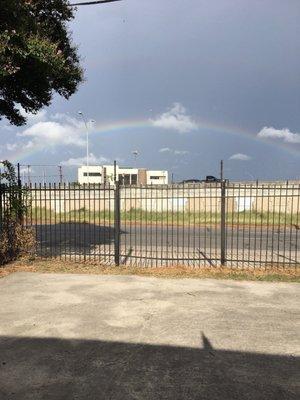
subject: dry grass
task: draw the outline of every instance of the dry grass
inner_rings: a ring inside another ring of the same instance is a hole
[[[27,256],[33,253],[35,246],[36,241],[34,232],[33,228],[27,227],[23,227],[21,223],[12,219],[7,221],[3,225],[3,229],[0,235],[0,266],[9,262],[17,259],[23,256]]]
[[[158,267],[134,267],[129,266],[111,267],[62,261],[60,260],[38,260],[30,261],[22,260],[7,265],[0,268],[0,278],[15,272],[63,273],[112,275],[133,275],[154,277],[167,278],[203,278],[226,279],[241,280],[264,281],[300,282],[300,270],[293,268],[289,269],[277,268],[269,268],[266,270],[240,270],[221,267],[216,268],[206,267],[196,268],[180,266]]]

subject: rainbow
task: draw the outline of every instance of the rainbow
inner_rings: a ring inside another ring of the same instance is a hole
[[[133,119],[129,120],[122,120],[104,123],[96,124],[91,134],[92,136],[100,134],[107,134],[121,131],[141,129],[158,129],[150,119]],[[193,131],[194,133],[203,130],[208,130],[214,132],[232,135],[245,136],[253,140],[261,142],[261,139],[256,137],[253,133],[242,128],[234,126],[221,125],[210,121],[207,121],[203,120],[197,120],[198,128]],[[18,149],[9,156],[9,160],[15,163],[20,162],[40,152],[45,147],[42,145],[38,145],[27,148]],[[267,142],[271,146],[279,147],[294,154],[299,154],[299,149],[287,147],[283,142]],[[187,135],[186,133],[181,135]]]

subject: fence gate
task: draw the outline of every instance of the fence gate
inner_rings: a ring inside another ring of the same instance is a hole
[[[44,257],[53,257],[111,265],[168,266],[174,265],[201,266],[211,266],[226,265],[230,267],[263,267],[274,265],[293,267],[299,267],[299,236],[300,184],[270,184],[266,185],[252,184],[235,184],[224,182],[223,183],[153,186],[118,186],[80,185],[33,185],[27,186],[30,202],[24,223],[35,228],[37,240],[37,255]]]

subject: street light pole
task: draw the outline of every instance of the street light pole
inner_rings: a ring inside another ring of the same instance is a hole
[[[86,157],[87,175],[87,181],[89,184],[89,133],[87,123],[85,118],[82,112],[80,111],[77,113],[82,117],[86,130]]]

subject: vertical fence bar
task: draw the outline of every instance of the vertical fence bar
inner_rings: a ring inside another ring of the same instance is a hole
[[[1,183],[1,180],[0,183],[0,235],[3,229],[3,207],[2,203],[4,198],[5,198],[5,188],[4,184]]]
[[[300,186],[298,183],[297,190],[297,203],[296,214],[294,222],[294,228],[296,229],[295,238],[295,266],[296,268],[300,266],[300,261],[298,257],[298,235],[300,231],[299,210],[300,212]]]
[[[66,182],[64,182],[62,183],[63,191],[63,201],[64,201],[63,205],[63,209],[61,209],[61,211],[63,210],[63,219],[64,233],[63,237],[64,247],[64,258],[66,261],[67,255],[67,230],[66,215],[67,211],[70,215],[70,209],[69,211],[70,205],[70,200],[69,191],[67,195],[66,188]],[[59,199],[60,203],[62,201],[61,196],[61,191],[59,195],[60,196]],[[62,220],[60,216],[60,224],[62,224]],[[68,199],[68,205],[69,207],[66,206],[67,202]]]
[[[148,265],[147,261],[148,257],[148,219],[147,221],[148,215],[148,204],[147,200],[148,196],[148,187],[145,187],[144,192],[144,206],[145,214],[144,212],[145,218],[145,255],[146,257],[145,262],[144,260],[146,266]],[[150,232],[151,234],[151,231]],[[150,262],[151,264],[151,261]]]
[[[49,239],[47,242],[48,247],[49,245],[49,250],[47,253],[48,257],[50,255],[51,259],[53,256],[53,250],[54,252],[54,256],[56,252],[56,248],[55,231],[53,236],[52,227],[52,186],[51,182],[48,183],[48,187],[46,182],[44,182],[45,192],[45,196],[46,200],[45,205],[46,210],[49,206],[49,210],[45,211],[47,216],[47,229],[49,225]],[[53,237],[54,235],[54,242],[52,241]]]
[[[87,225],[88,227],[87,244],[86,243],[88,250],[88,259],[90,262],[91,258],[91,254],[95,251],[95,243],[91,243],[92,236],[91,231],[92,231],[91,218],[91,203],[90,199],[91,195],[91,183],[89,183],[88,186],[87,196],[88,196],[87,200],[88,210],[88,214],[87,218],[88,220]]]
[[[18,194],[18,221],[22,226],[23,224],[23,211],[21,206],[22,204],[22,185],[20,171],[20,165],[18,162],[17,167],[17,176]]]
[[[95,183],[92,184],[92,189],[93,215],[93,222],[92,220],[93,227],[92,232],[93,230],[93,235],[91,235],[91,237],[93,241],[94,246],[93,259],[95,263],[96,257],[96,213],[97,211],[99,216],[101,213],[100,204],[99,206],[99,201],[97,202],[98,208],[98,210],[96,210],[96,198]],[[101,253],[101,241],[100,239],[99,244],[98,253]],[[91,195],[91,191],[89,195],[90,197]],[[96,192],[99,193],[99,190]],[[99,257],[100,259],[100,254]]]
[[[139,184],[138,193],[138,198],[137,196],[136,201],[138,200],[136,207],[139,205],[138,210],[139,208],[139,229],[138,233],[140,237],[140,241],[138,257],[134,260],[136,260],[136,265],[139,265],[137,264],[145,261],[143,257],[144,253],[144,244],[143,225],[143,209],[142,202],[143,190],[143,186]],[[134,187],[137,188],[137,186]]]
[[[115,181],[115,192],[114,213],[114,243],[115,249],[114,247],[115,252],[114,256],[115,260],[115,265],[118,266],[120,265],[120,185],[119,181]]]
[[[42,191],[41,182],[39,182],[37,190],[38,192],[38,202],[39,206],[38,211],[38,217],[39,233],[40,254],[42,258],[44,256],[43,249],[43,242],[44,234],[43,229],[45,229],[43,226],[43,210],[44,204],[42,196]]]
[[[226,181],[223,180],[221,183],[221,265],[225,265],[226,263]]]
[[[290,217],[289,224],[289,252],[288,256],[289,260],[288,264],[289,268],[292,266],[292,238],[293,220],[294,201],[294,184],[292,184],[290,188],[289,195],[291,198],[290,210],[289,217]]]

